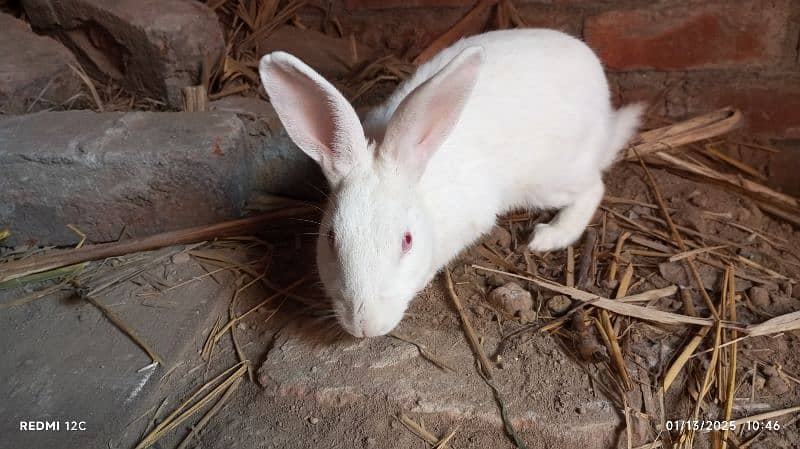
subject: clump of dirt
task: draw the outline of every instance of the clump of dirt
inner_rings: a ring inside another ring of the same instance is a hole
[[[533,302],[531,293],[524,289],[514,281],[497,287],[489,293],[488,298],[489,303],[513,316],[520,316],[533,308]]]

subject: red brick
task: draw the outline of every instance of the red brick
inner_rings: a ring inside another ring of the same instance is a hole
[[[532,4],[515,4],[517,9],[521,17],[528,27],[556,29],[570,34],[574,36],[579,36],[581,32],[582,18],[580,14],[573,10],[561,7],[553,7],[552,5]]]
[[[615,70],[653,69],[658,70],[681,70],[728,67],[741,64],[762,65],[776,62],[781,59],[788,28],[789,12],[789,0],[752,0],[740,2],[699,4],[688,6],[656,6],[648,8],[609,11],[589,18],[585,21],[584,36],[589,45],[596,50],[608,68]]]
[[[784,141],[778,143],[777,147],[782,151],[777,154],[772,154],[768,155],[767,172],[769,179],[769,185],[779,189],[785,193],[796,197],[800,197],[800,184],[797,175],[800,170],[800,142]]]
[[[745,132],[756,135],[784,138],[800,138],[800,78],[787,78],[783,80],[762,81],[758,80],[735,80],[724,84],[711,81],[692,84],[684,94],[688,112],[694,114],[730,105],[743,111],[745,122]]]
[[[463,17],[465,13],[465,8],[438,8],[425,10],[411,9],[400,9],[380,11],[364,11],[357,13],[339,15],[339,19],[344,29],[355,34],[357,41],[380,52],[414,56]],[[487,12],[486,17],[488,22],[489,16]]]
[[[429,7],[433,8],[444,7],[458,7],[469,6],[475,4],[477,0],[345,0],[346,8],[350,10],[369,9],[382,9],[405,8],[422,8]]]
[[[614,104],[618,107],[626,104],[638,102],[646,104],[649,112],[644,118],[646,127],[655,127],[664,125],[663,118],[667,114],[665,102],[665,98],[680,85],[680,80],[673,79],[671,72],[621,72],[609,74],[609,82]]]
[[[597,0],[514,0],[513,3],[518,8],[523,7],[527,5],[539,5],[552,7],[550,6],[554,5],[590,5],[594,3],[598,3]]]

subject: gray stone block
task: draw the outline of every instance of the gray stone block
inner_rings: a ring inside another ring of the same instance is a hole
[[[54,39],[33,33],[28,24],[7,14],[0,13],[0,113],[14,114],[29,111],[36,111],[57,105],[80,93],[82,83],[70,68],[70,64],[77,65],[77,61],[67,48]]]
[[[116,79],[132,89],[163,100],[176,107],[181,105],[181,87],[198,84],[204,57],[216,62],[221,56],[225,46],[221,26],[214,12],[200,2],[191,0],[23,0],[22,4],[34,27],[58,37],[93,67],[95,71]]]
[[[0,119],[0,227],[9,226],[13,235],[2,244],[12,246],[26,243],[63,245],[76,243],[77,237],[65,226],[72,223],[88,235],[91,241],[116,240],[124,229],[135,236],[215,222],[240,216],[249,187],[251,151],[243,122],[232,113],[97,113],[82,111],[41,113]]]
[[[326,183],[316,163],[299,149],[290,139],[270,103],[256,98],[231,96],[211,103],[211,110],[236,113],[244,122],[251,140],[253,151],[250,169],[252,176],[250,186],[254,195],[265,193],[286,196],[298,199],[321,200],[325,196],[321,193]]]

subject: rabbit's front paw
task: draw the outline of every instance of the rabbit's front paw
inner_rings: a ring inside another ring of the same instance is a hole
[[[535,226],[532,239],[527,247],[533,252],[541,253],[563,248],[575,241],[580,235],[580,231],[576,236],[574,231],[563,226],[556,225],[545,223],[540,223]]]

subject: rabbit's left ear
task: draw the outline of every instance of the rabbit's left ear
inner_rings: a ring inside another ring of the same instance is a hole
[[[261,79],[269,98],[288,134],[297,146],[317,162],[331,185],[335,186],[348,174],[357,161],[368,156],[366,140],[359,120],[353,108],[339,91],[319,74],[295,57],[283,52],[275,52],[261,58],[259,68]]]
[[[485,53],[481,47],[469,47],[463,50],[435,75],[419,86],[402,101],[393,115],[388,125],[382,146],[416,179],[420,178],[430,158],[448,136],[455,126],[476,82]]]

